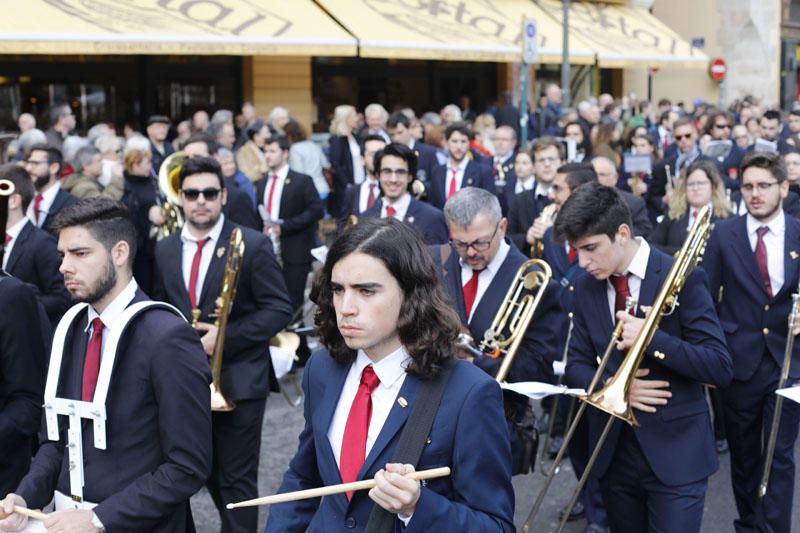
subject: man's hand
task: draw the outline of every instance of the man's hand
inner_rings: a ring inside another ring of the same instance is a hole
[[[541,240],[543,237],[546,230],[553,225],[552,221],[543,216],[539,216],[534,221],[533,225],[529,229],[526,235],[526,239],[529,244],[533,245],[536,240]]]
[[[70,510],[58,511],[50,514],[44,523],[48,533],[98,533],[99,529],[92,523],[93,515],[93,511],[89,510],[84,510],[68,509]]]
[[[277,237],[279,237],[281,233],[281,228],[280,224],[274,223],[264,223],[263,233],[267,235],[274,235]]]
[[[201,336],[201,342],[205,351],[208,355],[212,355],[216,343],[218,332],[218,328],[213,324],[202,322],[198,322],[195,329],[199,332],[205,332],[205,334]]]
[[[636,373],[636,378],[633,380],[630,391],[630,403],[632,407],[641,411],[649,413],[656,413],[656,406],[662,406],[667,404],[668,400],[672,395],[670,391],[666,389],[671,385],[666,381],[637,379],[645,377],[651,373],[649,369],[639,368]]]
[[[0,522],[0,531],[14,532],[23,530],[27,525],[28,518],[27,517],[14,512],[14,506],[17,505],[23,507],[27,507],[25,500],[20,496],[10,492],[2,501],[2,506],[0,509],[4,515],[9,515]]]
[[[157,205],[155,205],[150,208],[148,213],[148,217],[151,223],[157,226],[163,225],[166,221],[162,208]]]
[[[377,484],[369,493],[370,498],[384,509],[392,513],[408,516],[413,515],[421,493],[420,482],[402,477],[415,471],[414,466],[409,464],[387,463],[385,470],[381,470],[376,473],[375,478]]]
[[[627,312],[621,310],[616,313],[616,320],[624,322],[621,339],[617,344],[617,349],[621,351],[629,349],[633,344],[640,332],[644,323],[644,319],[634,316]]]

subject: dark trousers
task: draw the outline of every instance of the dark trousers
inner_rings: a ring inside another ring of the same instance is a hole
[[[579,496],[579,500],[584,506],[587,522],[607,526],[608,522],[607,514],[604,506],[599,477],[593,472],[591,472]],[[588,416],[582,416],[568,447],[572,465],[578,480],[582,476],[593,450],[593,443],[590,442]]]
[[[679,486],[667,486],[656,478],[645,457],[631,428],[626,426],[622,428],[611,465],[600,481],[601,488],[612,533],[688,533],[699,532],[701,527],[707,479]]]
[[[266,399],[237,401],[235,410],[228,412],[216,412],[212,413],[213,435],[213,457],[212,472],[207,482],[207,487],[220,514],[222,524],[221,533],[251,533],[257,531],[258,507],[252,507],[230,510],[225,509],[225,504],[257,498],[257,479],[261,439],[262,422],[265,409]]]
[[[739,517],[734,523],[737,532],[759,532],[782,533],[791,531],[791,520],[795,469],[793,448],[797,438],[800,421],[800,405],[790,400],[784,400],[768,488],[763,500],[759,500],[758,493],[776,398],[774,392],[778,385],[780,369],[772,357],[765,353],[753,377],[746,381],[735,381],[723,391],[725,422],[730,450],[731,472],[733,490]]]

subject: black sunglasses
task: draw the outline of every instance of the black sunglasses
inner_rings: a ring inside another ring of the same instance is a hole
[[[181,191],[185,198],[190,201],[196,201],[199,197],[202,194],[206,201],[212,201],[216,200],[222,190],[218,188],[206,188],[201,190],[195,189],[184,189]]]

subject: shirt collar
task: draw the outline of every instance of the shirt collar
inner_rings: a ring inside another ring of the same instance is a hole
[[[218,242],[225,219],[224,214],[220,214],[219,220],[216,223],[207,234],[200,238],[195,237],[188,231],[188,224],[185,224],[181,230],[181,239],[183,243],[191,242],[195,243],[205,238],[209,238],[214,243]]]
[[[781,210],[769,223],[764,223],[756,219],[748,212],[746,216],[747,224],[747,229],[748,235],[754,235],[759,228],[763,226],[767,226],[770,232],[779,237],[784,235],[785,231],[785,219],[782,207]]]
[[[134,278],[131,278],[130,282],[126,286],[103,311],[102,313],[98,314],[94,307],[90,305],[88,311],[88,322],[84,331],[88,332],[93,320],[99,316],[105,327],[108,328],[114,323],[135,297],[138,286]]]
[[[394,383],[404,375],[412,359],[403,345],[399,348],[376,363],[369,358],[363,350],[358,350],[357,356],[353,366],[360,377],[365,366],[372,365],[374,370],[382,385],[387,388],[392,387]]]
[[[456,167],[458,171],[464,171],[469,162],[469,158],[465,156],[459,163]],[[447,167],[449,171],[452,171],[453,167],[452,167],[450,159],[448,157]]]
[[[42,201],[47,205],[52,205],[53,202],[61,187],[60,181],[56,181],[54,184],[45,191],[41,193],[42,195]]]
[[[289,169],[289,165],[285,164],[276,172],[270,171],[269,173],[271,177],[274,173],[274,175],[277,175],[278,179],[282,181],[285,181],[286,177],[287,177]]]
[[[6,230],[5,234],[10,235],[13,241],[18,237],[25,225],[29,222],[27,218],[23,217],[22,219],[12,226]]]
[[[384,195],[383,199],[388,207],[389,204],[398,211],[402,211],[402,212],[406,211],[410,203],[411,197],[409,193],[405,193],[404,195],[399,198],[396,202],[390,203],[388,199]]]
[[[650,251],[650,246],[642,237],[635,237],[639,245],[638,249],[631,262],[623,273],[624,274],[631,274],[640,279],[644,279],[646,272]]]

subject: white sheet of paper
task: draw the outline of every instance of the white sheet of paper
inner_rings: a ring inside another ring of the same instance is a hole
[[[565,375],[565,371],[566,363],[563,361],[553,361],[553,369],[555,376],[561,376]]]
[[[563,385],[560,386],[542,382],[524,382],[510,383],[504,382],[500,384],[502,389],[509,390],[527,396],[532,399],[538,400],[551,395],[563,394],[575,396],[581,396],[586,394],[584,389],[570,389]]]
[[[800,404],[800,385],[796,386],[777,390],[776,393],[783,396],[788,399]]]
[[[276,379],[280,379],[291,370],[295,355],[289,351],[275,346],[269,346],[270,355],[274,370]]]

